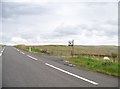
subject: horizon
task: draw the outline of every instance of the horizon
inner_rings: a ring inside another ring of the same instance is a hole
[[[9,44],[0,44],[0,45],[11,46],[23,45],[26,46],[68,46],[68,44],[64,45],[66,44],[44,44],[46,45],[38,44],[34,45],[30,44],[17,44],[13,45]],[[91,44],[87,45],[82,44],[84,45],[79,44],[81,45],[73,45],[76,46],[117,46],[118,48],[118,45],[89,45]]]

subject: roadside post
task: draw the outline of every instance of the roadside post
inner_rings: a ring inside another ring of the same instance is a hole
[[[30,46],[29,48],[29,52],[32,52],[32,48]]]
[[[72,47],[71,52],[72,58],[74,54],[74,40],[70,41],[68,41],[68,46],[71,46]]]

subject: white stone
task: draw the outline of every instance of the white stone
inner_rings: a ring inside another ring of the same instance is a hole
[[[106,60],[110,60],[110,58],[109,57],[105,57],[102,59]]]

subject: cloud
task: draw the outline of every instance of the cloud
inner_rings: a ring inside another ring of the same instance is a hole
[[[59,37],[65,36],[76,35],[80,35],[85,34],[83,35],[87,36],[91,37],[92,35],[103,36],[108,36],[106,37],[112,36],[110,37],[115,36],[117,36],[118,30],[117,29],[117,25],[114,24],[116,23],[111,21],[109,24],[107,20],[105,24],[104,22],[100,24],[101,23],[91,24],[92,25],[82,24],[74,26],[69,25],[67,26],[61,25],[54,30],[54,36]],[[116,30],[113,30],[114,29]]]
[[[59,2],[40,3],[34,4],[36,3],[24,3],[8,2],[4,2],[3,5],[2,27],[3,31],[2,30],[3,38],[3,43],[8,44],[12,43],[15,44],[21,43],[28,44],[67,44],[68,40],[75,39],[76,44],[113,44],[117,45],[117,35],[118,31],[116,30],[118,29],[117,24],[117,17],[118,13],[117,8],[117,3],[102,3],[90,2],[92,3],[71,2],[61,3],[63,2],[57,3]]]
[[[46,11],[50,11],[48,10],[46,10],[48,9],[40,5],[36,5],[32,4],[34,5],[26,4],[21,4],[23,3],[19,4],[19,3],[5,2],[7,3],[3,2],[2,5],[3,9],[2,10],[2,17],[5,18],[9,18],[18,16],[23,15],[39,15],[46,12]]]
[[[53,2],[118,2],[120,0],[73,0],[75,1],[71,0],[33,0],[35,1],[31,0],[3,0],[1,1],[7,2],[11,2],[24,3],[40,3]]]
[[[76,25],[76,27],[72,26],[67,25],[69,26],[63,26],[61,25],[54,30],[56,36],[62,36],[75,35],[79,34],[80,30]]]
[[[21,44],[24,43],[22,44],[27,43],[27,40],[24,39],[19,37],[14,37],[11,39],[12,43],[17,44]]]

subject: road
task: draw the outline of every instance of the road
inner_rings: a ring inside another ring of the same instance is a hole
[[[2,86],[2,54],[3,50],[2,52],[2,47],[0,45],[0,89]]]
[[[3,72],[2,81],[2,86],[5,87],[117,87],[118,85],[118,79],[114,77],[105,75],[100,73],[94,72],[89,71],[81,69],[76,69],[78,68],[68,66],[61,63],[60,64],[60,60],[62,60],[62,58],[55,57],[43,56],[26,52],[23,52],[13,47],[5,47],[4,51],[2,55],[2,74]]]

